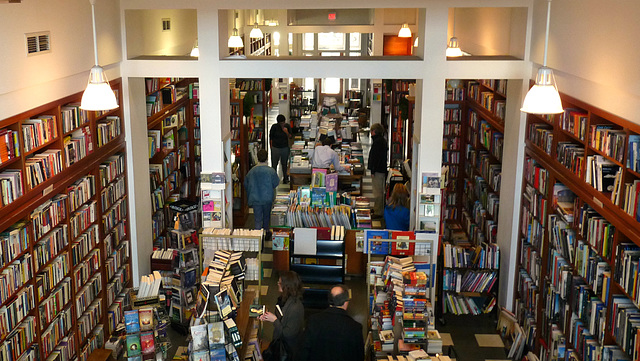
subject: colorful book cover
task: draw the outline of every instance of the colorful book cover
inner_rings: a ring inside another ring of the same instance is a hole
[[[152,331],[150,332],[143,332],[140,337],[142,352],[144,354],[151,354],[155,353],[155,348],[154,335]]]
[[[208,361],[210,360],[209,355],[209,351],[207,350],[202,350],[200,351],[195,351],[192,356],[194,358],[191,360],[196,361]]]
[[[217,349],[221,348],[224,349],[225,340],[224,331],[224,326],[223,322],[215,322],[207,324],[208,344],[210,350]]]
[[[338,173],[330,173],[326,175],[325,179],[326,191],[329,192],[337,192],[338,188]]]
[[[141,331],[145,331],[152,330],[153,328],[153,309],[149,308],[143,308],[139,310],[139,321],[140,329]]]
[[[138,334],[129,334],[131,335],[127,335],[126,339],[127,351],[127,355],[128,357],[140,355],[141,353],[141,346],[140,335]]]
[[[409,255],[413,255],[415,251],[415,243],[410,241],[404,242],[398,241],[392,243],[392,247],[391,252],[392,255],[402,255],[404,256]],[[391,239],[398,239],[415,240],[415,233],[407,231],[395,231],[391,232]]]
[[[203,350],[207,350],[208,348],[207,328],[207,324],[203,324],[199,325],[191,326],[190,330],[192,338],[193,345],[192,349],[195,351]]]
[[[132,310],[130,311],[125,311],[124,317],[125,319],[125,324],[126,332],[129,333],[135,333],[140,331],[140,327],[138,310]]]
[[[210,352],[210,361],[226,361],[226,351],[223,344],[223,347],[221,348],[212,349],[208,352]]]
[[[366,229],[365,232],[365,253],[376,254],[389,254],[389,242],[375,241],[375,239],[389,239],[389,232],[385,230],[374,230]]]

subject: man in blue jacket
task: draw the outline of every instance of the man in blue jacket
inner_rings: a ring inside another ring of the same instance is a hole
[[[275,197],[275,189],[278,185],[280,181],[276,171],[266,163],[268,156],[268,152],[264,149],[260,149],[257,153],[259,164],[253,167],[247,174],[245,178],[244,183],[248,198],[248,205],[254,209],[255,229],[262,229],[269,230],[271,208]]]

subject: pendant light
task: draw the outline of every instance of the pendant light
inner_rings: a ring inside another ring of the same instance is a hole
[[[241,37],[238,34],[237,24],[236,24],[238,16],[237,12],[234,11],[234,26],[232,34],[228,41],[228,47],[231,48],[239,48],[244,47],[243,41]]]
[[[114,93],[110,86],[106,76],[102,67],[98,66],[98,58],[96,28],[95,17],[95,0],[89,0],[91,5],[92,13],[93,34],[94,54],[95,65],[91,69],[88,84],[83,94],[80,108],[85,110],[96,111],[101,111],[114,109],[119,107]]]
[[[412,35],[411,31],[408,26],[408,23],[404,23],[399,31],[398,36],[398,37],[405,38],[410,38]]]
[[[257,39],[262,39],[263,37],[263,33],[259,27],[258,26],[257,17],[258,19],[258,10],[256,10],[256,15],[254,24],[254,28],[251,30],[250,34],[250,38]]]
[[[198,39],[196,39],[195,44],[190,53],[190,56],[193,57],[199,57],[199,50],[198,43]]]
[[[448,46],[446,50],[446,56],[449,57],[459,57],[463,55],[463,54],[459,46],[458,39],[455,35],[455,9],[454,7],[453,30],[453,35],[450,39],[448,43]]]
[[[557,89],[554,75],[552,70],[546,66],[547,60],[550,15],[551,7],[551,0],[548,0],[546,27],[544,50],[543,66],[538,70],[534,86],[530,89],[525,97],[521,111],[526,113],[539,114],[557,114],[563,112],[562,103]]]

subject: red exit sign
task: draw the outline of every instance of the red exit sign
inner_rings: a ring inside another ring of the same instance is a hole
[[[328,20],[332,21],[335,20],[336,20],[336,14],[335,12],[332,12],[328,13]]]

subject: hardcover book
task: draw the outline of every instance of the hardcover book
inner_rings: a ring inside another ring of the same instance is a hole
[[[127,354],[128,357],[140,355],[141,353],[141,344],[140,335],[138,334],[130,334],[126,336]]]
[[[143,308],[139,310],[139,321],[140,329],[141,331],[145,331],[152,330],[153,328],[153,309],[149,308]]]
[[[140,337],[142,353],[145,354],[151,354],[155,353],[155,349],[154,334],[153,332],[143,332]]]
[[[138,310],[133,310],[129,311],[125,311],[124,317],[125,319],[125,324],[126,332],[130,334],[131,333],[135,333],[140,331],[140,327]]]
[[[193,346],[193,351],[207,350],[208,348],[207,328],[207,324],[202,324],[198,325],[192,326],[190,329],[192,338]]]
[[[224,322],[214,322],[207,324],[208,343],[210,351],[211,350],[220,348],[224,349],[225,340],[224,333]]]

